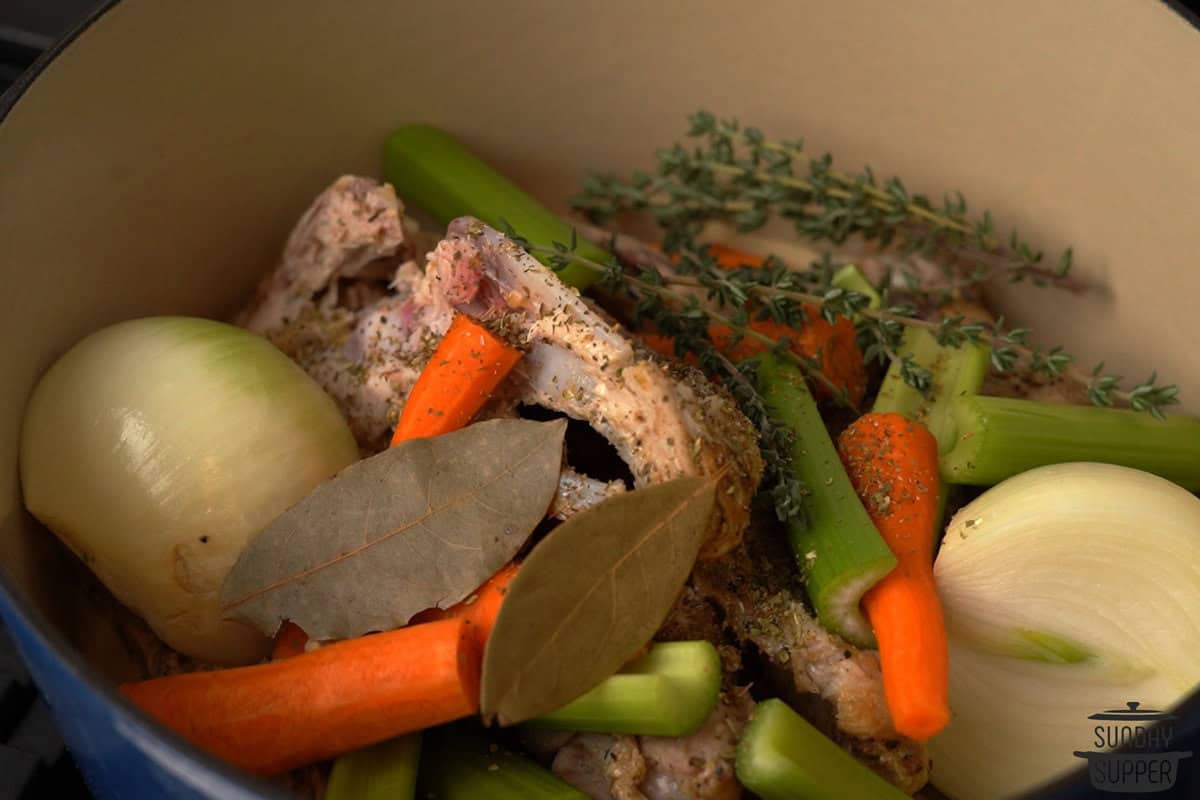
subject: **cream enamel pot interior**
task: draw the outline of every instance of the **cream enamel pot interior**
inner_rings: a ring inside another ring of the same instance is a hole
[[[1194,266],[1200,174],[1200,33],[1168,6],[1115,0],[1045,3],[1028,0],[985,5],[950,0],[726,3],[716,2],[455,2],[273,0],[176,3],[128,0],[108,6],[0,102],[0,263],[2,272],[0,428],[0,610],[15,633],[99,796],[252,797],[271,791],[214,763],[131,711],[108,686],[130,670],[110,629],[96,620],[77,565],[20,508],[15,452],[22,410],[35,379],[67,346],[101,325],[138,315],[171,313],[225,316],[241,302],[277,252],[289,225],[323,184],[345,172],[379,173],[382,138],[401,122],[426,121],[447,127],[541,198],[561,204],[588,167],[632,168],[681,134],[686,113],[704,107],[831,151],[849,168],[867,163],[935,196],[956,188],[1050,250],[1073,242],[1079,273],[1106,283],[1110,291],[1079,299],[1046,292],[998,293],[1011,319],[1139,380],[1153,367],[1180,384],[1190,409],[1200,411],[1200,339],[1193,318],[1200,277]],[[1059,797],[1076,796],[1078,775],[1055,788]],[[1198,713],[1194,701],[1180,710],[1182,730]]]

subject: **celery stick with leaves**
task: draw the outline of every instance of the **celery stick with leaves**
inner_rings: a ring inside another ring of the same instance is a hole
[[[665,736],[686,736],[699,729],[712,712],[719,698],[721,679],[721,663],[716,648],[706,641],[656,643],[648,653],[564,707],[530,721],[529,726],[584,732]]]
[[[792,550],[805,579],[806,590],[822,624],[857,645],[872,646],[875,639],[859,605],[863,594],[896,566],[896,558],[879,534],[851,484],[800,369],[771,353],[759,357],[758,378],[763,398],[772,415],[792,431],[791,465],[796,477],[810,489],[804,503],[804,518],[788,521],[788,534]]]

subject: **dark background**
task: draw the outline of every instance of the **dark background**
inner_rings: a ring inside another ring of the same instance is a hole
[[[99,4],[98,0],[0,0],[0,92],[5,89],[31,64],[38,54],[85,17],[88,12]]]
[[[58,736],[48,709],[38,695],[23,664],[0,625],[0,800],[86,800],[90,795]],[[98,4],[98,0],[0,0],[0,93],[5,90],[57,39],[77,24]]]
[[[49,710],[38,696],[28,673],[4,631],[0,625],[0,800],[86,800],[90,795],[56,731]]]

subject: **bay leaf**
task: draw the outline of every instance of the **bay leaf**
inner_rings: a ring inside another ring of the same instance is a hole
[[[485,650],[480,709],[503,724],[515,724],[559,708],[589,690],[627,663],[660,627],[684,585],[707,534],[715,500],[715,480],[685,477],[613,497],[563,523],[534,548],[510,585]]]
[[[556,491],[562,460],[565,419],[549,422],[504,419],[481,422],[439,437],[411,440],[345,468],[275,520],[252,540],[224,581],[221,597],[226,616],[249,623],[271,636],[285,619],[293,622],[314,639],[341,639],[402,626],[415,614],[430,607],[446,607],[463,599],[516,554],[544,515]]]

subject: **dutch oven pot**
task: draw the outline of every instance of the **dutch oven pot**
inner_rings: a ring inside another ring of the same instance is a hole
[[[586,168],[644,166],[650,147],[675,140],[686,114],[703,107],[834,152],[849,167],[867,163],[934,194],[957,188],[1052,251],[1072,242],[1081,274],[1105,282],[1113,292],[1065,302],[1052,293],[1023,292],[1009,319],[1137,378],[1153,362],[1200,411],[1200,365],[1196,360],[1196,198],[1200,196],[1200,33],[1167,5],[1108,0],[1085,3],[827,2],[687,3],[610,0],[602,3],[265,0],[175,3],[129,0],[108,5],[0,102],[0,364],[0,610],[63,729],[65,739],[99,797],[244,798],[272,796],[272,788],[214,762],[137,713],[113,691],[114,680],[130,674],[111,629],[98,621],[80,582],[80,567],[20,508],[16,448],[22,409],[37,376],[74,341],[107,323],[148,313],[225,316],[245,298],[277,252],[289,225],[324,184],[344,172],[379,173],[381,144],[389,129],[419,120],[447,127],[542,199],[569,197]],[[1176,712],[1176,736],[1194,736],[1200,706],[1194,698]],[[1056,797],[1083,796],[1087,773],[1080,768],[1049,790]]]

